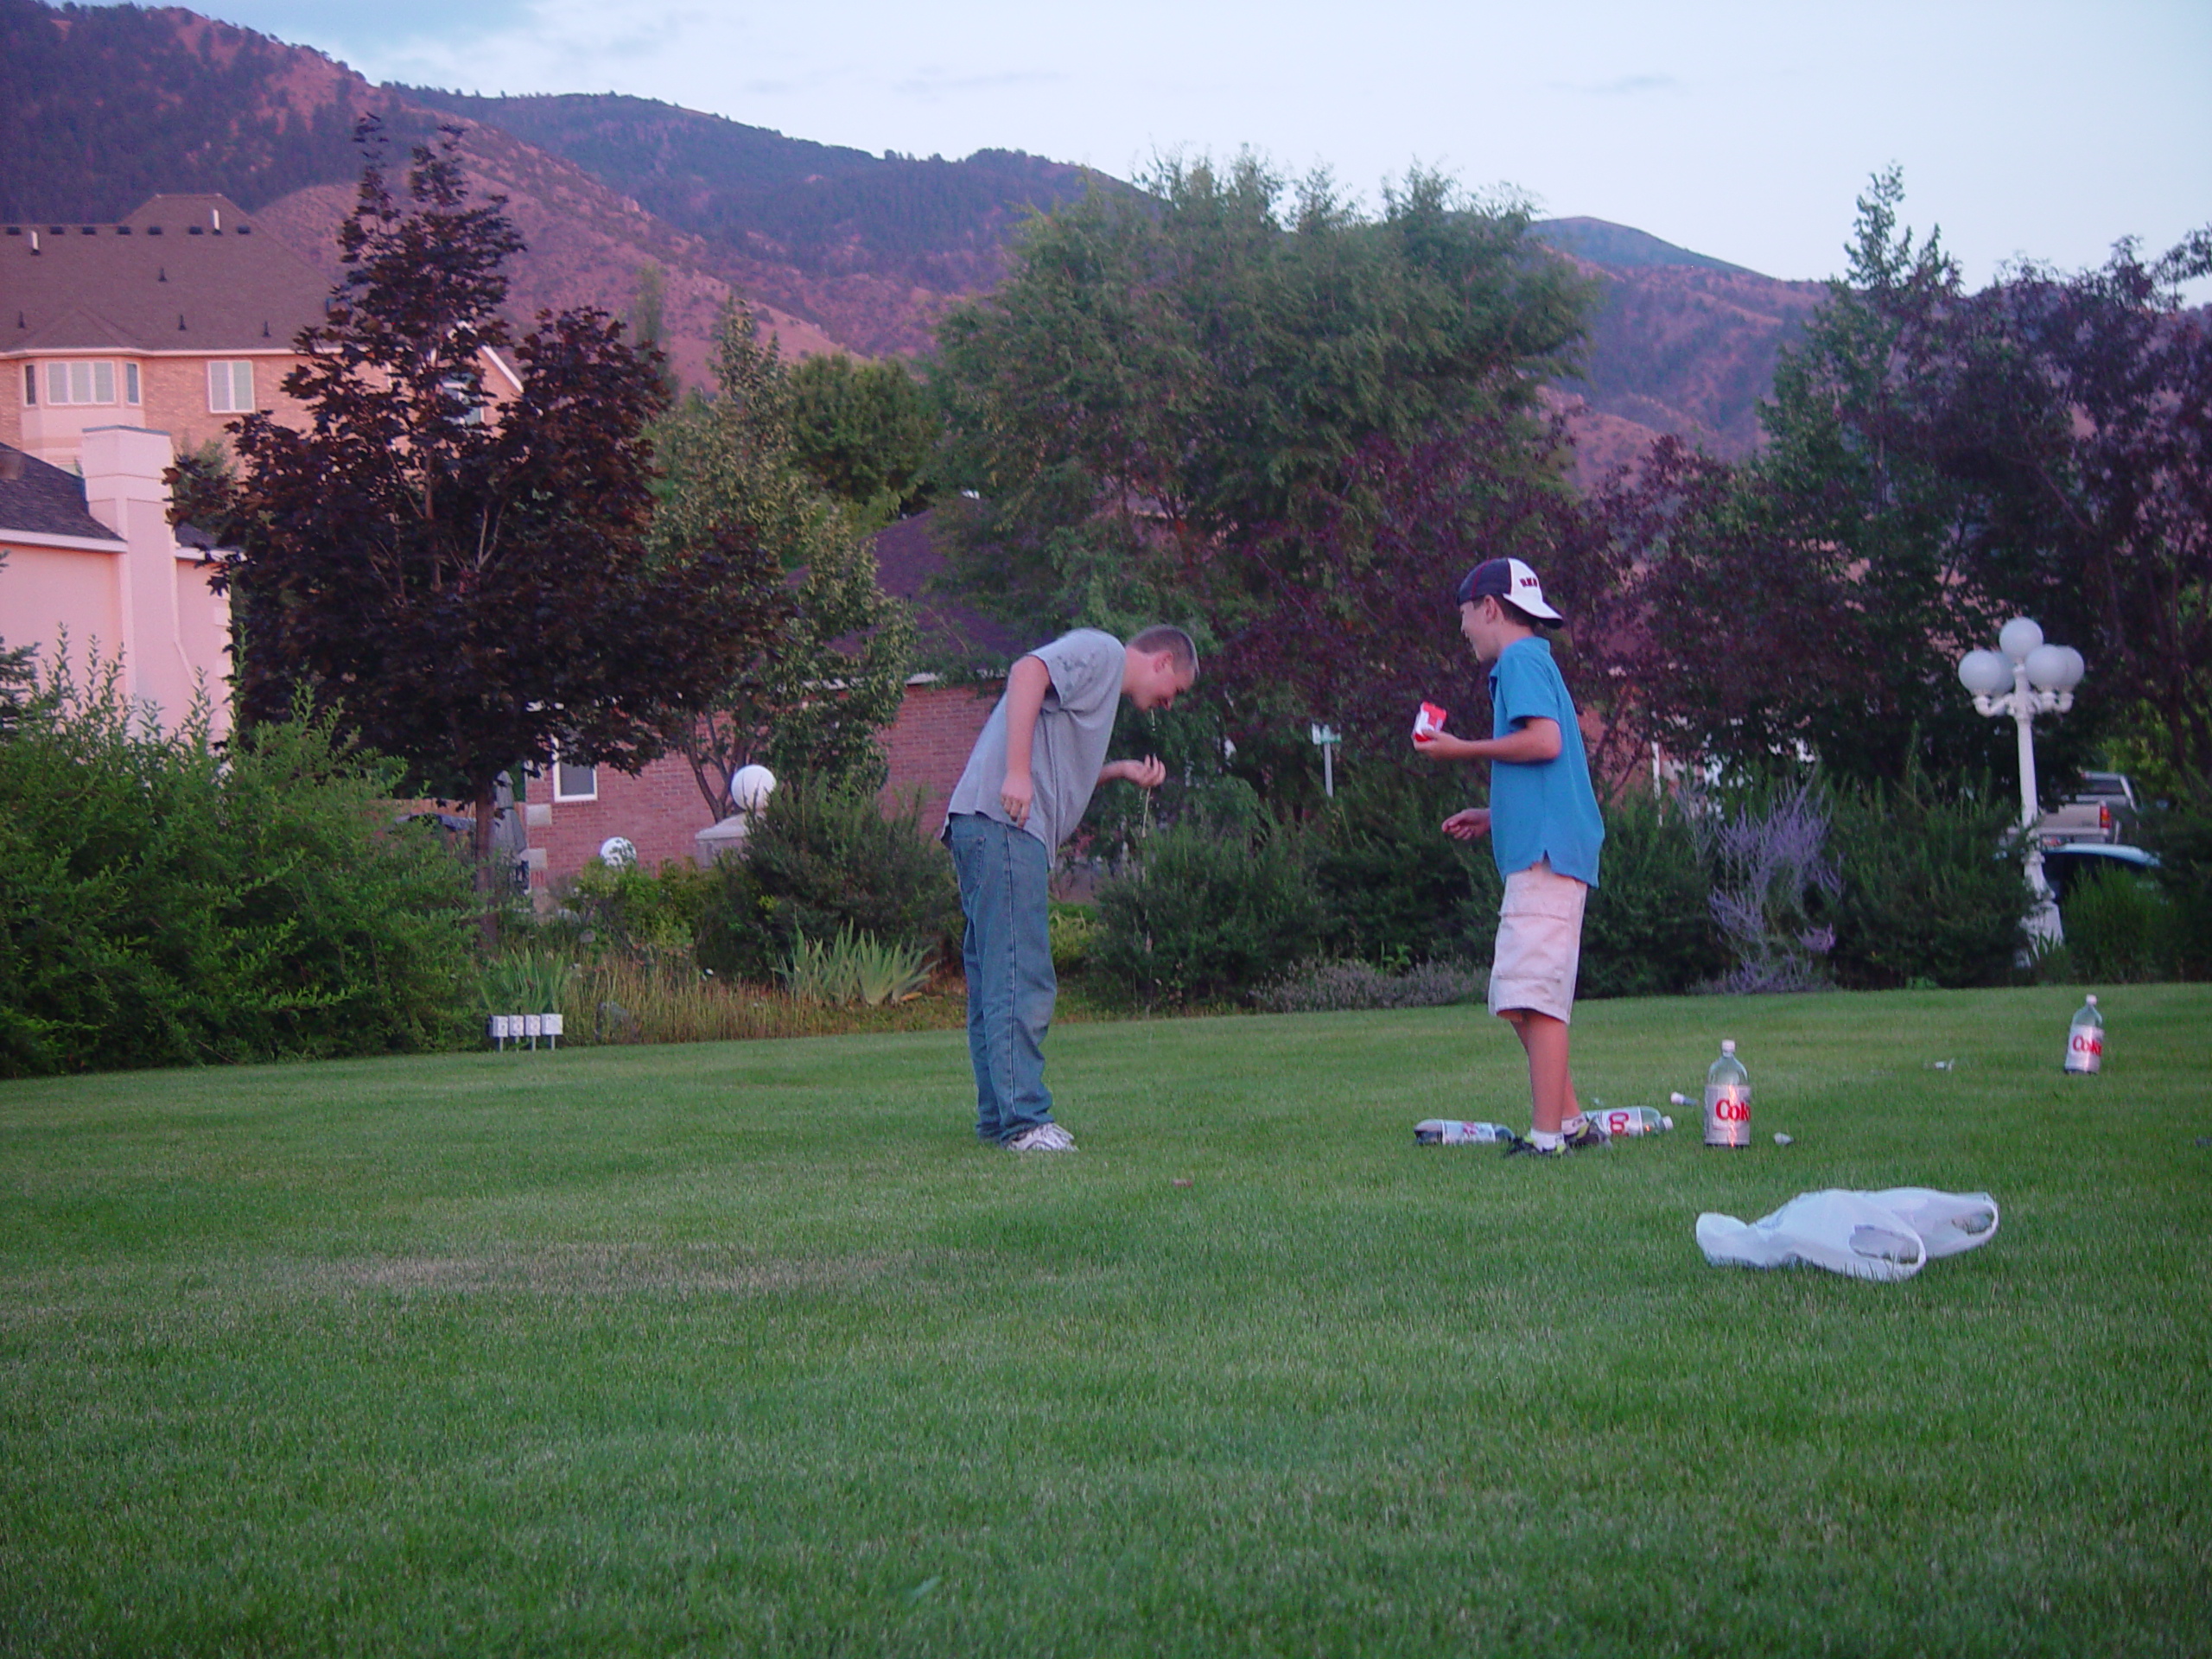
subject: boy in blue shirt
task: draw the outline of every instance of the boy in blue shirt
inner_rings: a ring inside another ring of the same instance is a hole
[[[1415,750],[1431,760],[1491,761],[1491,806],[1454,813],[1441,828],[1456,840],[1471,841],[1488,832],[1505,887],[1489,991],[1490,1010],[1512,1024],[1528,1056],[1533,1103],[1531,1135],[1510,1144],[1507,1152],[1550,1154],[1605,1145],[1608,1137],[1581,1113],[1570,1077],[1568,1033],[1586,896],[1598,883],[1599,854],[1604,834],[1574,707],[1540,628],[1564,620],[1545,601],[1535,573],[1519,559],[1497,557],[1476,566],[1457,589],[1461,629],[1479,660],[1489,664],[1494,736],[1484,741],[1416,734]]]

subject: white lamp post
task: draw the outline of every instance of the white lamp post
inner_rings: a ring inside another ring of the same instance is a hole
[[[1976,709],[1986,716],[2010,715],[2016,722],[2022,806],[2022,833],[2028,837],[2027,875],[2038,904],[2029,918],[2030,932],[2055,941],[2061,937],[2059,919],[2043,874],[2042,850],[2031,833],[2037,817],[2037,787],[2032,746],[2032,719],[2037,713],[2063,713],[2071,709],[2072,690],[2086,672],[2082,657],[2072,648],[2045,644],[2040,626],[2027,618],[2014,618],[2001,628],[1998,651],[1975,650],[1961,658],[1957,670],[1961,682],[1974,695]]]

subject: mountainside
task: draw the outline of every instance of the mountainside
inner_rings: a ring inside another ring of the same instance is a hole
[[[753,301],[791,354],[842,347],[872,355],[925,353],[944,308],[1000,279],[1008,238],[1025,214],[1097,188],[1131,188],[1090,170],[1015,152],[988,149],[961,161],[882,155],[799,139],[652,100],[608,95],[488,98],[371,83],[322,54],[185,10],[0,0],[0,219],[113,221],[156,192],[226,194],[327,274],[337,270],[330,232],[350,205],[360,159],[349,135],[359,115],[373,111],[402,145],[457,119],[470,172],[487,193],[503,193],[530,249],[514,263],[511,310],[520,321],[540,308],[589,303],[626,313],[649,261],[664,271],[664,343],[686,380],[704,379],[715,319],[733,290]],[[1758,443],[1756,402],[1770,384],[1776,354],[1820,300],[1820,284],[1776,281],[1601,219],[1541,221],[1539,237],[1600,282],[1603,296],[1582,375],[1555,388],[1555,401],[1573,409],[1586,473],[1633,455],[1657,432],[1673,432],[1726,456],[1745,454]]]

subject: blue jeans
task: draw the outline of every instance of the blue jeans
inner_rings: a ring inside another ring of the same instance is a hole
[[[1051,1021],[1058,988],[1049,944],[1049,852],[1036,837],[981,814],[958,814],[949,819],[949,840],[961,891],[964,918],[963,958],[968,989],[968,1031],[977,1094],[977,1135],[986,1141],[1001,1142],[1031,1127],[1051,1122],[1052,1096],[1044,1082],[1041,1045]]]

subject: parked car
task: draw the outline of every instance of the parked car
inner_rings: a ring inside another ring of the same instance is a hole
[[[2045,849],[2078,843],[2118,843],[2139,815],[2137,798],[2131,779],[2120,772],[2085,772],[2081,789],[2036,823],[2034,834]]]
[[[2046,849],[2043,856],[2044,874],[2063,917],[2068,892],[2095,872],[2112,870],[2127,870],[2154,878],[2161,862],[2156,855],[2138,847],[2084,841],[2065,843]]]

